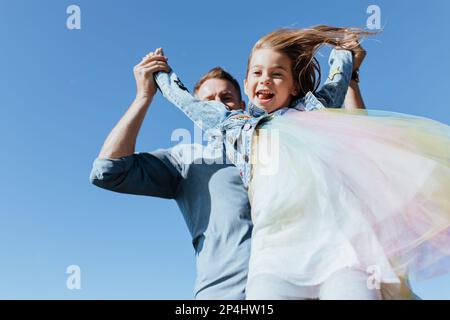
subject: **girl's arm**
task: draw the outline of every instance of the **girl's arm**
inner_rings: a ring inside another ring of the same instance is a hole
[[[319,91],[315,93],[319,101],[327,108],[340,108],[343,104],[349,85],[352,73],[353,61],[352,52],[348,50],[338,49],[333,49],[330,55],[329,60],[330,71],[327,79]]]
[[[216,101],[202,101],[193,96],[183,84],[175,73],[171,69],[170,72],[161,72],[155,73],[154,77],[157,84],[164,97],[182,111],[197,125],[204,131],[214,128],[226,118],[228,117],[231,112],[224,104]]]

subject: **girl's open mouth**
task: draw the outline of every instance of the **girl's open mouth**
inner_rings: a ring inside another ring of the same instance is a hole
[[[261,103],[266,103],[272,100],[275,94],[272,91],[268,90],[259,90],[256,92],[256,96]]]

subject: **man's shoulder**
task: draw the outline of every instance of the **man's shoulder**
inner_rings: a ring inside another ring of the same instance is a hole
[[[186,165],[195,164],[212,164],[210,163],[220,164],[222,159],[224,155],[224,151],[222,147],[217,147],[217,145],[207,144],[209,145],[204,145],[197,143],[191,144],[179,144],[167,149],[158,152],[163,152],[167,155],[169,155],[174,158],[178,161]]]
[[[180,144],[167,149],[162,149],[153,151],[157,153],[164,153],[165,162],[170,162],[180,175],[180,188],[187,192],[180,192],[180,197],[185,197],[186,200],[198,198],[198,194],[208,193],[221,196],[214,197],[214,199],[226,198],[235,199],[241,199],[246,193],[238,170],[233,164],[228,161],[224,152],[219,149],[219,154],[215,157],[210,155],[210,151],[207,146],[199,144]],[[229,204],[231,208],[247,203],[243,199],[238,201],[233,201],[233,205]]]

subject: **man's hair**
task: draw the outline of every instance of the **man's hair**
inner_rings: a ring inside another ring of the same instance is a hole
[[[220,67],[217,67],[213,68],[204,75],[201,78],[195,85],[194,89],[194,93],[198,93],[197,92],[203,84],[205,82],[210,79],[220,79],[228,81],[235,87],[238,93],[239,97],[239,101],[242,101],[241,89],[237,80],[229,73],[222,68]]]

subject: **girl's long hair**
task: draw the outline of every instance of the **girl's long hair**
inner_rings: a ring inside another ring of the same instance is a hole
[[[303,97],[308,91],[315,92],[320,84],[321,78],[321,72],[320,65],[315,56],[317,52],[323,45],[328,44],[334,46],[339,46],[351,49],[350,44],[356,40],[360,41],[363,37],[374,34],[375,32],[365,31],[359,28],[342,28],[323,25],[319,25],[303,29],[279,29],[268,34],[259,39],[252,49],[247,66],[247,75],[249,69],[252,56],[255,51],[259,49],[269,48],[286,54],[291,60],[294,79],[299,90],[298,96]]]

